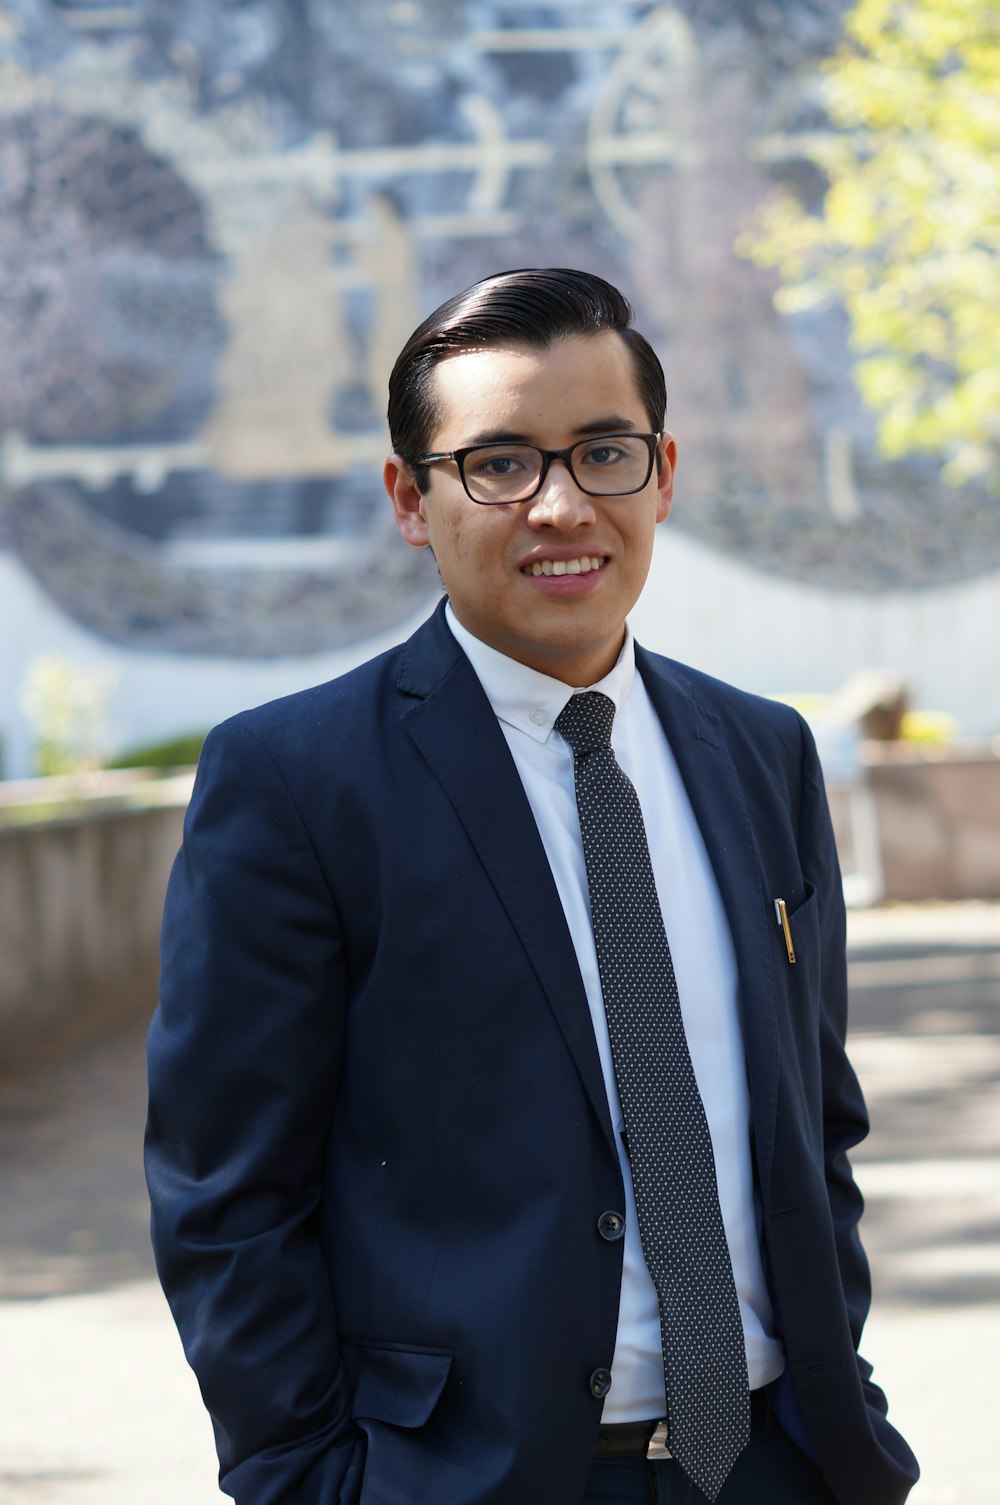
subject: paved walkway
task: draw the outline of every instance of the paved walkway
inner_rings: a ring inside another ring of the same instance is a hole
[[[876,1303],[863,1346],[891,1397],[893,1415],[924,1462],[924,1478],[911,1498],[914,1505],[997,1505],[995,1360],[1000,1339],[1000,906],[967,905],[948,908],[913,907],[854,913],[852,917],[853,1055],[866,1089],[876,1128],[855,1162],[868,1199],[866,1240],[876,1274]],[[4,1375],[0,1425],[0,1500],[9,1505],[206,1505],[218,1500],[210,1428],[152,1273],[146,1234],[146,1204],[139,1159],[144,1100],[142,1030],[131,1030],[0,1090],[0,1345]]]

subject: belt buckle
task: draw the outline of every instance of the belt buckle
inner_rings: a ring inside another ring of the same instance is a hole
[[[646,1460],[650,1462],[672,1460],[673,1456],[667,1445],[668,1431],[667,1421],[663,1420],[657,1424],[648,1443],[646,1453]]]

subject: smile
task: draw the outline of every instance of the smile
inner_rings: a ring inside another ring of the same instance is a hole
[[[537,577],[543,575],[573,575],[586,574],[601,568],[606,561],[606,556],[581,556],[567,560],[536,560],[524,567],[522,572]]]

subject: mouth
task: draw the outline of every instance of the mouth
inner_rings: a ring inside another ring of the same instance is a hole
[[[535,577],[543,576],[588,575],[601,569],[607,562],[608,556],[598,555],[581,555],[566,559],[535,559],[521,567],[521,573]]]

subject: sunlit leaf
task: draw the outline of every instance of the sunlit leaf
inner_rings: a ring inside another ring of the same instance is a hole
[[[794,313],[839,301],[848,311],[859,389],[878,417],[879,443],[894,458],[916,450],[938,455],[944,479],[956,484],[975,476],[1000,487],[1000,91],[1000,0],[860,0],[845,20],[845,43],[825,72],[826,104],[836,133],[811,143],[809,154],[827,174],[829,185],[820,214],[810,214],[789,194],[771,194],[736,249],[762,266],[777,268],[782,284],[774,299],[781,313]]]

